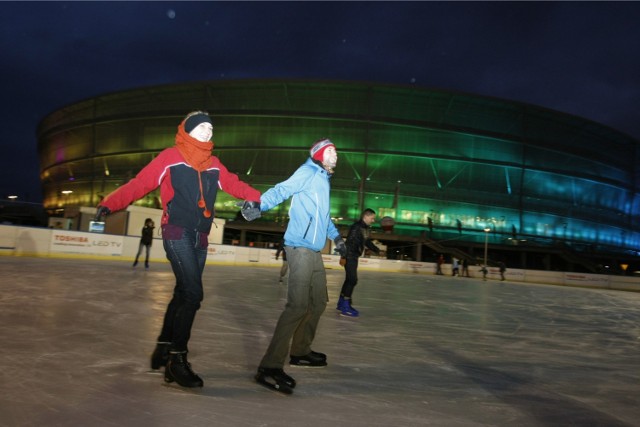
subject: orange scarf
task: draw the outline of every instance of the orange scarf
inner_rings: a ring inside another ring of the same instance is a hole
[[[203,215],[208,219],[211,215],[211,211],[207,209],[203,194],[201,172],[207,170],[211,164],[212,151],[214,144],[212,141],[206,142],[201,142],[191,136],[184,130],[184,120],[178,127],[178,131],[175,140],[176,146],[186,162],[198,172],[198,176],[200,193],[200,199],[197,205],[204,210]]]
[[[199,141],[192,137],[184,130],[184,122],[179,125],[175,140],[176,146],[188,164],[198,171],[205,171],[211,164],[212,151],[214,144],[212,141],[206,142]]]

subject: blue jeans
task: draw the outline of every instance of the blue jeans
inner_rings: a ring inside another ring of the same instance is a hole
[[[260,364],[261,367],[270,368],[283,368],[287,355],[298,356],[304,356],[310,352],[320,318],[326,307],[328,300],[326,273],[321,253],[300,247],[290,247],[285,247],[289,269],[288,293],[286,306],[278,321],[270,344]]]
[[[189,351],[187,347],[196,313],[200,307],[203,297],[202,277],[207,255],[207,240],[205,235],[196,231],[183,229],[179,239],[171,240],[179,236],[179,229],[177,235],[173,233],[167,237],[163,234],[163,245],[175,276],[176,282],[172,299],[167,308],[158,342],[171,342],[170,351]]]
[[[141,242],[140,242],[138,251],[135,258],[134,265],[134,266],[138,264],[138,260],[143,250],[143,248],[146,248],[145,266],[147,266],[148,268],[149,263],[149,259],[151,244],[147,245]]]

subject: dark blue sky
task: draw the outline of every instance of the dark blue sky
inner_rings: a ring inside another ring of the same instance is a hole
[[[466,92],[529,103],[594,120],[640,139],[640,2],[205,2],[144,2],[0,2],[0,36],[3,133],[0,161],[0,198],[14,193],[30,201],[41,201],[35,126],[47,114],[63,106],[95,95],[143,86],[191,81],[256,78],[300,78],[354,80],[404,84]]]

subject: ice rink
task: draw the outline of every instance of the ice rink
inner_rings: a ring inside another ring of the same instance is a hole
[[[0,426],[448,426],[639,426],[640,418],[640,293],[491,281],[447,276],[362,272],[353,297],[362,317],[355,319],[338,316],[334,305],[345,273],[327,269],[330,302],[321,321],[313,349],[328,354],[328,368],[284,368],[299,383],[292,396],[284,396],[257,385],[252,379],[285,301],[287,287],[278,283],[278,268],[207,266],[205,273],[205,298],[193,329],[189,356],[194,369],[205,381],[203,389],[191,390],[164,384],[162,373],[150,371],[149,360],[175,280],[167,263],[153,263],[149,271],[132,268],[129,262],[17,257],[0,256],[0,335],[3,341],[0,350]]]

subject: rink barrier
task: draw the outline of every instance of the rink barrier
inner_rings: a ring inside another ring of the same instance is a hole
[[[81,258],[88,259],[133,261],[138,249],[140,237],[102,234],[45,228],[25,227],[6,225],[0,225],[0,256],[28,256],[58,258]],[[640,277],[516,269],[508,269],[504,277],[510,282],[519,282],[629,291],[640,292]],[[232,245],[209,244],[207,264],[242,266],[254,266],[280,267],[283,261],[275,259],[276,250]],[[358,270],[402,273],[422,275],[435,275],[436,264],[428,262],[405,261],[371,258],[360,258]],[[155,238],[150,251],[150,262],[168,262],[160,238]],[[323,254],[322,257],[326,268],[340,270],[339,255]],[[499,268],[489,267],[487,277],[491,281],[500,280]],[[470,278],[481,279],[480,266],[469,266]],[[451,276],[451,264],[445,264],[442,269],[445,276]]]

